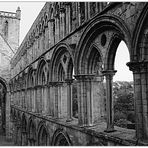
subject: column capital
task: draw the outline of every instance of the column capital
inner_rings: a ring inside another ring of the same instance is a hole
[[[75,79],[65,79],[65,82],[69,84],[73,83],[73,80]]]
[[[134,73],[146,72],[148,68],[148,61],[137,61],[139,62],[135,61],[131,61],[133,62],[129,62],[125,65],[127,65],[132,72],[133,70],[133,74]]]
[[[58,86],[63,84],[65,82],[60,81],[57,81],[53,82],[49,82],[48,85],[51,86]]]
[[[60,10],[61,13],[65,13],[66,9],[65,11],[65,8],[61,7]]]
[[[53,22],[55,21],[55,19],[51,19],[48,21]]]
[[[104,76],[111,75],[109,76],[114,76],[117,71],[118,70],[103,70],[102,73]]]
[[[95,75],[93,74],[80,74],[73,76],[78,80],[83,80],[81,81],[90,80],[94,79]]]
[[[22,130],[23,135],[24,134],[27,134],[27,131]]]

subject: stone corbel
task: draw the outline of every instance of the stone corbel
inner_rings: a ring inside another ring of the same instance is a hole
[[[148,61],[138,61],[140,62],[132,61],[134,62],[129,62],[126,64],[129,68],[130,71],[133,71],[133,73],[138,73],[147,72],[148,66]]]
[[[103,72],[102,70],[102,75],[105,76],[106,76],[106,78],[112,79],[115,74],[117,71],[118,70],[104,70]]]

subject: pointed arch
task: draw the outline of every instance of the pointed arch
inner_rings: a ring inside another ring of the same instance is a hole
[[[49,134],[47,126],[46,126],[44,121],[41,121],[38,126],[38,131],[37,129],[38,133],[38,137],[37,135],[38,139],[38,145],[41,146],[47,146],[49,142]]]
[[[52,146],[72,146],[72,143],[69,136],[68,135],[63,129],[57,129],[54,133],[52,139]]]
[[[38,62],[36,74],[36,84],[41,85],[42,83],[43,78],[42,80],[43,77],[42,76],[46,77],[45,78],[45,83],[47,83],[47,76],[48,66],[46,65],[48,65],[46,60],[42,57],[41,58]]]
[[[22,120],[21,118],[22,124],[21,123],[22,126],[22,132],[27,132],[27,119],[25,113],[22,114]]]
[[[60,68],[60,62],[64,70],[66,77],[67,75],[68,71],[67,69],[69,68],[67,68],[70,60],[72,64],[73,63],[73,59],[72,50],[68,44],[64,43],[61,43],[56,46],[51,59],[50,65],[51,69],[50,67],[51,71],[51,76],[50,81],[57,81],[59,79],[58,76],[58,70],[59,72],[58,68]]]
[[[141,59],[138,58],[142,57],[140,55],[140,51],[138,46],[139,42],[140,39],[141,41],[141,34],[142,36],[144,32],[141,32],[144,30],[144,26],[148,23],[146,23],[148,16],[148,4],[146,3],[142,10],[142,11],[137,21],[137,24],[134,26],[136,26],[133,32],[132,45],[133,46],[132,55],[133,55],[132,58],[133,61],[137,61]],[[143,43],[145,39],[145,38],[143,39],[142,37]]]
[[[32,65],[31,65],[28,70],[27,75],[27,87],[31,87],[34,86],[34,82],[33,73],[33,69]]]
[[[119,18],[114,16],[106,15],[102,15],[104,16],[99,16],[93,19],[87,26],[85,30],[84,30],[75,52],[75,70],[76,74],[79,74],[83,72],[83,61],[85,58],[85,52],[89,49],[92,42],[96,37],[97,36],[103,32],[107,30],[114,30],[120,39],[124,40],[127,45],[130,53],[131,51],[130,52],[131,46],[131,35],[129,30],[125,23]]]
[[[36,145],[37,135],[36,129],[37,131],[37,129],[34,117],[32,116],[31,116],[28,121],[28,128],[27,129],[28,133],[29,145],[31,146],[35,146]]]

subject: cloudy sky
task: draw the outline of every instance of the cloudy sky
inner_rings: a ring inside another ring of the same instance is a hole
[[[20,31],[20,44],[29,30],[35,19],[44,5],[46,3],[43,1],[36,1],[29,2],[31,1],[22,2],[10,1],[5,2],[0,1],[0,11],[16,12],[18,6],[19,6],[21,10],[21,14]],[[114,75],[114,80],[131,81],[133,80],[132,72],[130,72],[128,67],[126,65],[127,62],[129,62],[129,55],[128,50],[124,42],[121,42],[117,50],[115,62],[115,70],[117,70],[117,72],[115,76]]]

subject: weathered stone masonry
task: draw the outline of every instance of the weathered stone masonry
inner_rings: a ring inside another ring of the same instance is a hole
[[[135,2],[131,3],[127,2],[121,3],[110,3],[88,2],[47,2],[39,14],[16,53],[11,62],[11,79],[9,84],[10,88],[11,106],[11,118],[13,133],[13,138],[17,145],[147,145],[148,136],[147,91],[147,59],[147,29],[148,4]],[[112,80],[115,73],[114,64],[115,54],[118,46],[121,41],[125,42],[129,50],[130,58],[128,65],[133,72],[134,80],[134,92],[136,120],[136,130],[123,129],[118,127],[114,127],[113,123],[114,119],[112,92]],[[78,118],[73,118],[72,107],[72,89],[74,80],[77,84],[78,110]],[[105,99],[102,93],[103,87],[103,81],[104,77],[106,80],[107,95],[106,100],[106,109],[105,106]]]
[[[19,7],[18,7],[15,13],[14,12],[10,12],[0,11],[0,113],[1,119],[0,124],[1,134],[4,133],[9,137],[10,131],[10,95],[9,86],[8,84],[10,80],[10,60],[18,48],[19,44],[19,33],[20,27],[21,11]]]

